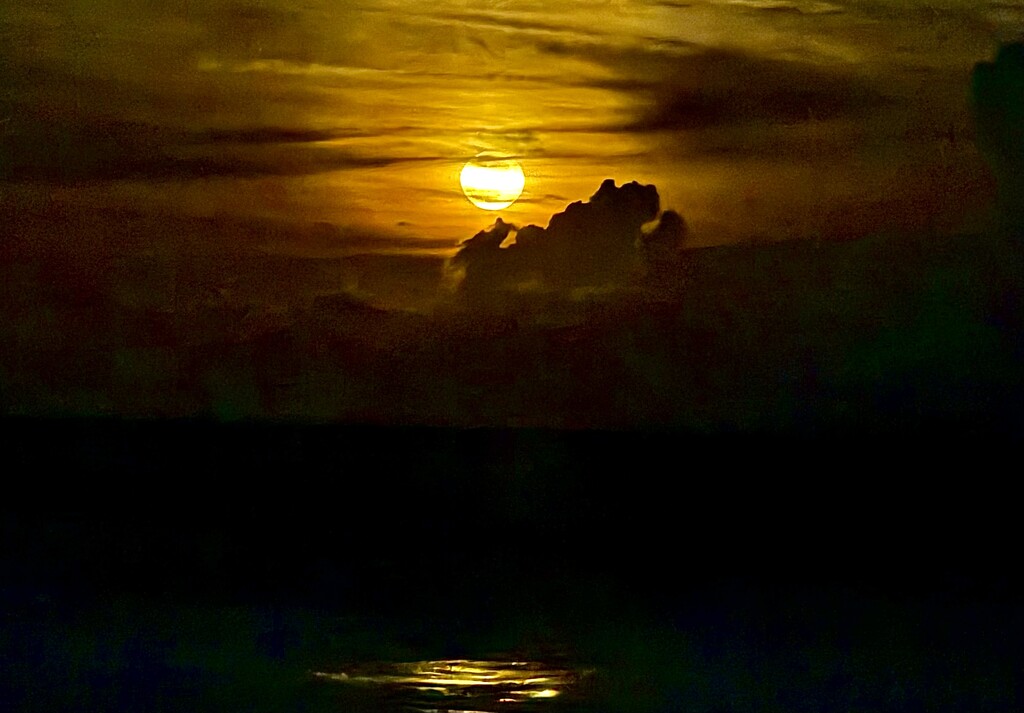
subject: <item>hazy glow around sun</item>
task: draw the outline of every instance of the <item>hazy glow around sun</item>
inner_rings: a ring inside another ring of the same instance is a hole
[[[514,159],[497,154],[486,152],[478,155],[464,165],[460,174],[461,187],[468,200],[478,207],[487,210],[500,210],[508,207],[519,198],[525,186],[525,177],[521,166]]]

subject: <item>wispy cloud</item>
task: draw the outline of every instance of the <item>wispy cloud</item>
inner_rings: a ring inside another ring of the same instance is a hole
[[[442,156],[357,153],[340,147],[330,142],[362,134],[350,129],[314,130],[298,127],[268,127],[183,132],[136,122],[105,122],[98,119],[73,125],[65,122],[25,120],[18,118],[9,130],[13,138],[0,145],[3,176],[10,180],[67,183],[120,180],[186,180],[219,177],[297,176],[355,169],[380,168],[400,164],[450,160]]]
[[[296,127],[254,127],[237,129],[215,129],[194,133],[186,137],[187,141],[199,144],[247,144],[318,143],[366,136],[370,133],[364,130],[348,128],[326,129],[321,130]]]
[[[830,15],[841,14],[845,12],[842,6],[827,2],[816,1],[780,0],[727,0],[727,4],[749,9],[757,12],[780,13],[787,13],[799,15]]]

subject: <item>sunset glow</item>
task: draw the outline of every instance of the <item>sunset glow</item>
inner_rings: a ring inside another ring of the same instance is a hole
[[[810,395],[773,392],[816,388],[844,403],[864,389],[835,364],[856,364],[871,385],[880,356],[858,321],[868,313],[908,341],[887,351],[893,384],[907,384],[906,371],[930,361],[939,328],[973,348],[991,325],[1007,321],[983,310],[1008,298],[981,296],[1002,283],[990,276],[963,294],[884,303],[893,286],[928,285],[941,270],[916,256],[958,255],[933,249],[935,240],[961,237],[971,247],[1005,221],[1024,222],[1022,150],[1024,0],[643,0],[480,3],[398,0],[168,3],[58,0],[0,6],[0,225],[6,226],[0,284],[7,285],[0,366],[10,413],[58,412],[539,425],[717,422],[701,409],[743,401],[706,390],[751,379],[759,399],[790,410],[776,418],[763,402],[743,418],[796,419]],[[756,306],[792,305],[791,352],[779,341],[774,366],[762,366],[762,334],[745,323]],[[957,315],[987,315],[957,332],[940,318],[954,308]],[[1008,266],[1007,256],[978,254],[951,264]],[[642,320],[646,301],[671,305],[670,317]],[[793,363],[806,364],[811,377],[775,383]],[[569,339],[545,331],[582,322],[589,327]],[[784,251],[748,257],[741,247],[784,245]],[[980,363],[973,353],[943,362],[948,367]],[[730,376],[705,377],[706,367],[733,366]],[[717,334],[722,352],[692,346]],[[849,342],[831,336],[845,318]]]

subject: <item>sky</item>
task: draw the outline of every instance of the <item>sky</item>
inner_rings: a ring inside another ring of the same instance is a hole
[[[657,256],[678,248],[900,236],[970,234],[993,226],[1000,181],[978,146],[972,103],[972,72],[1024,32],[1024,1],[810,0],[549,0],[545,2],[291,1],[44,0],[0,6],[0,218],[6,226],[3,258],[11,351],[8,374],[25,369],[40,339],[59,352],[61,313],[89,303],[92,314],[160,312],[189,322],[192,342],[229,327],[244,338],[275,323],[294,324],[293,311],[324,295],[340,295],[380,309],[430,312],[455,289],[484,300],[496,285],[519,292],[555,287],[575,298],[628,282],[637,268],[656,272]],[[458,175],[466,162],[483,151],[515,157],[526,175],[520,200],[499,212],[482,211],[463,196]],[[615,243],[615,230],[631,241],[644,230],[640,252]],[[123,335],[116,338],[153,347],[163,337]],[[995,94],[1018,91],[996,71]],[[510,234],[520,249],[497,251]],[[86,323],[77,340],[96,333]],[[680,282],[663,269],[662,283]]]
[[[685,215],[699,244],[875,231],[925,226],[953,229],[982,217],[990,190],[971,141],[968,100],[970,70],[1024,29],[1024,4],[1011,0],[988,2],[737,0],[578,2],[285,2],[99,2],[11,3],[0,11],[3,93],[0,106],[7,172],[27,191],[44,182],[57,200],[203,215],[259,216],[300,223],[323,222],[393,240],[395,250],[448,250],[493,219],[468,203],[459,190],[457,174],[465,160],[486,149],[518,156],[527,174],[526,193],[502,218],[541,225],[569,201],[585,199],[607,178],[657,184],[664,203]]]

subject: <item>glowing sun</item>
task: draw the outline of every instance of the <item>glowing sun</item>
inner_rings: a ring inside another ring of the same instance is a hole
[[[460,174],[461,187],[468,200],[481,209],[490,210],[500,210],[508,207],[520,197],[525,185],[525,177],[521,166],[513,159],[489,152],[485,152],[478,155],[464,165]]]

